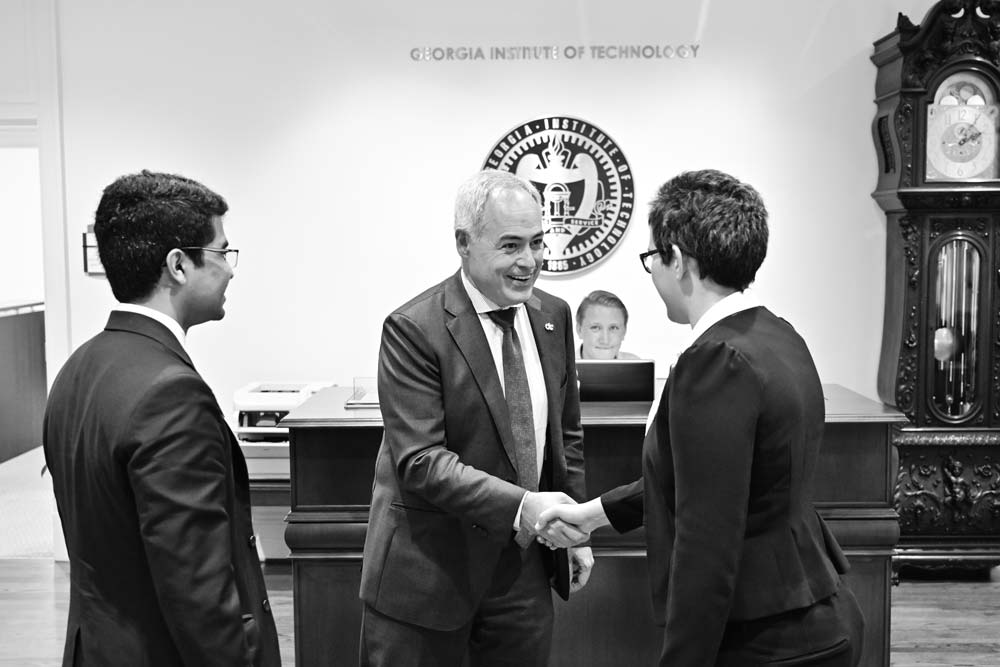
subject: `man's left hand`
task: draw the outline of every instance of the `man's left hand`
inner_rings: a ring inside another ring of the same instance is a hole
[[[594,563],[594,558],[590,547],[577,547],[569,549],[569,554],[571,569],[570,593],[574,593],[582,589],[588,582]]]

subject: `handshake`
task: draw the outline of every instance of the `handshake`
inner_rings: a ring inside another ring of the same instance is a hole
[[[528,492],[522,508],[520,529],[536,535],[538,541],[551,549],[575,547],[588,540],[592,531],[599,527],[609,523],[599,497],[580,504],[562,492]]]
[[[537,541],[551,549],[568,548],[571,571],[570,580],[570,593],[579,592],[587,583],[595,561],[589,546],[578,546],[589,539],[591,531],[609,523],[599,497],[580,504],[562,492],[528,492],[525,497],[520,518],[520,530],[536,537]]]

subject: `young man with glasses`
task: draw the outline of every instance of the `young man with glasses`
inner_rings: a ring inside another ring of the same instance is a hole
[[[105,189],[94,220],[98,249],[111,288],[118,301],[103,331],[77,349],[56,377],[46,408],[43,442],[70,559],[72,585],[63,664],[138,665],[241,665],[280,666],[277,635],[258,558],[250,516],[248,475],[242,453],[211,391],[195,368],[184,346],[188,328],[225,316],[225,295],[239,252],[229,247],[221,220],[228,207],[224,199],[199,183],[177,175],[145,172],[120,178]]]
[[[860,662],[864,634],[862,613],[851,590],[841,579],[849,564],[814,505],[814,480],[824,425],[825,404],[821,383],[808,346],[791,325],[745,294],[766,256],[769,232],[765,204],[754,188],[721,171],[705,170],[682,173],[663,184],[650,206],[648,250],[639,257],[672,322],[691,325],[691,344],[681,353],[670,374],[643,446],[643,478],[580,505],[561,505],[542,512],[542,523],[558,518],[587,532],[608,524],[621,533],[644,525],[655,622],[664,627],[660,665],[853,667]]]

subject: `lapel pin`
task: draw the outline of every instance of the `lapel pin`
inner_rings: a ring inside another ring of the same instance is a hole
[[[554,331],[554,326],[552,323],[546,322],[548,323],[545,323],[544,327],[546,331]]]

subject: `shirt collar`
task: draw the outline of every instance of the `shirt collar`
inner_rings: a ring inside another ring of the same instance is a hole
[[[187,352],[185,343],[186,337],[182,327],[176,320],[160,311],[139,304],[123,303],[119,303],[113,310],[133,313],[145,316],[155,320],[163,325],[176,337],[182,348]]]
[[[713,325],[726,318],[741,311],[756,307],[760,304],[755,297],[745,292],[734,292],[719,300],[703,313],[699,320],[693,325],[688,347],[692,344]]]
[[[464,269],[461,272],[462,282],[476,312],[481,315],[486,314],[492,311],[503,309],[487,297],[478,290],[468,277]],[[513,308],[517,308],[522,304],[516,304]]]

